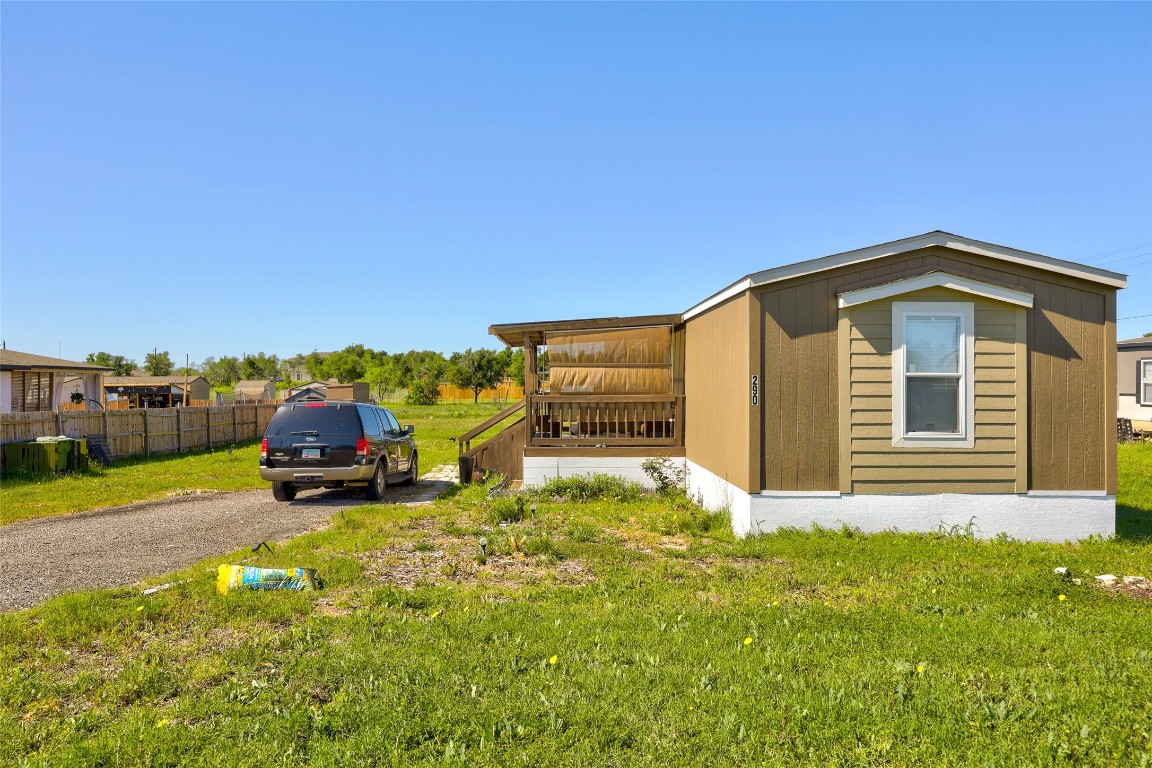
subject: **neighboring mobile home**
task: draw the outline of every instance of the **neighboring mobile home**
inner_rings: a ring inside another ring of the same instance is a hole
[[[666,456],[688,469],[688,491],[711,509],[727,508],[737,534],[816,524],[877,530],[971,530],[978,535],[1061,541],[1114,533],[1116,477],[1116,290],[1125,286],[1124,275],[936,231],[925,235],[753,273],[679,315],[495,325],[489,332],[526,352],[526,399],[503,414],[524,418],[479,446],[470,445],[478,430],[461,437],[461,451],[483,469],[497,469],[536,485],[558,475],[612,472],[640,480],[647,458]],[[547,379],[538,374],[537,359],[547,351]]]
[[[275,382],[270,380],[241,380],[234,386],[234,402],[238,403],[247,402],[276,402],[278,398]]]
[[[55,411],[61,402],[69,402],[69,398],[64,393],[64,379],[79,376],[81,380],[80,386],[69,390],[82,392],[89,408],[100,409],[103,396],[100,381],[102,374],[109,372],[111,368],[81,362],[48,357],[3,348],[0,352],[0,412]]]
[[[187,387],[187,405],[200,405],[208,403],[211,397],[211,385],[208,380],[199,375],[186,378],[182,375],[173,374],[169,376],[138,375],[105,377],[104,386],[109,403],[128,408],[165,408],[179,406],[185,404],[185,387]]]
[[[1152,337],[1145,337],[1118,342],[1117,359],[1118,403],[1117,416],[1135,421],[1152,423]]]

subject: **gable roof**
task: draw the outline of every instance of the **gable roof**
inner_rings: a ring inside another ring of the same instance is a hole
[[[94,373],[114,370],[111,368],[88,363],[49,357],[6,349],[0,349],[0,370],[46,370],[84,372],[90,372]]]
[[[749,289],[818,272],[909,252],[935,245],[1020,265],[1024,265],[1118,288],[1124,288],[1127,284],[1125,275],[1029,252],[963,237],[937,230],[917,236],[773,268],[750,274],[687,310],[682,317],[686,320]]]

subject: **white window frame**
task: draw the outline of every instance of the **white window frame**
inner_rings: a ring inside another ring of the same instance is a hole
[[[945,301],[892,302],[892,339],[893,343],[892,364],[892,443],[894,447],[925,448],[974,448],[975,417],[974,380],[974,303]],[[907,318],[916,316],[955,317],[960,318],[959,362],[959,429],[957,433],[906,432],[905,396],[907,383],[906,366],[905,324]]]
[[[1137,366],[1137,403],[1141,405],[1152,405],[1152,400],[1145,399],[1144,395],[1145,389],[1148,385],[1152,385],[1152,358],[1139,359]]]

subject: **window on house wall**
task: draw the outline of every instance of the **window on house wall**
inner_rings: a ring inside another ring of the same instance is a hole
[[[52,409],[52,374],[48,373],[15,371],[12,375],[12,393],[11,408],[12,412],[46,411]]]
[[[974,404],[973,389],[974,305],[970,302],[894,302],[892,318],[893,346],[893,445],[909,447],[971,447],[973,443],[973,424]]]
[[[1146,405],[1152,405],[1152,359],[1139,360],[1139,382],[1138,391],[1140,394],[1140,403]]]

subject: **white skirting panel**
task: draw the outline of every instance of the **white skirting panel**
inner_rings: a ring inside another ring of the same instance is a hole
[[[700,502],[705,509],[712,511],[728,510],[731,517],[731,524],[736,535],[743,536],[752,532],[751,504],[753,497],[743,490],[692,461],[687,460],[689,495]]]
[[[767,532],[783,527],[809,528],[814,524],[827,528],[852,527],[866,532],[895,531],[911,532],[966,531],[969,525],[976,538],[989,539],[1003,533],[1017,540],[1059,542],[1081,540],[1093,535],[1111,538],[1115,533],[1115,497],[1101,492],[1032,492],[1025,494],[843,495],[834,492],[806,494],[764,491],[751,497],[751,531]]]
[[[524,456],[523,481],[524,486],[540,486],[556,478],[600,474],[615,475],[651,488],[655,486],[642,469],[642,464],[650,457],[614,457],[593,455],[589,456],[541,457]],[[682,464],[683,458],[671,458],[670,462]]]

